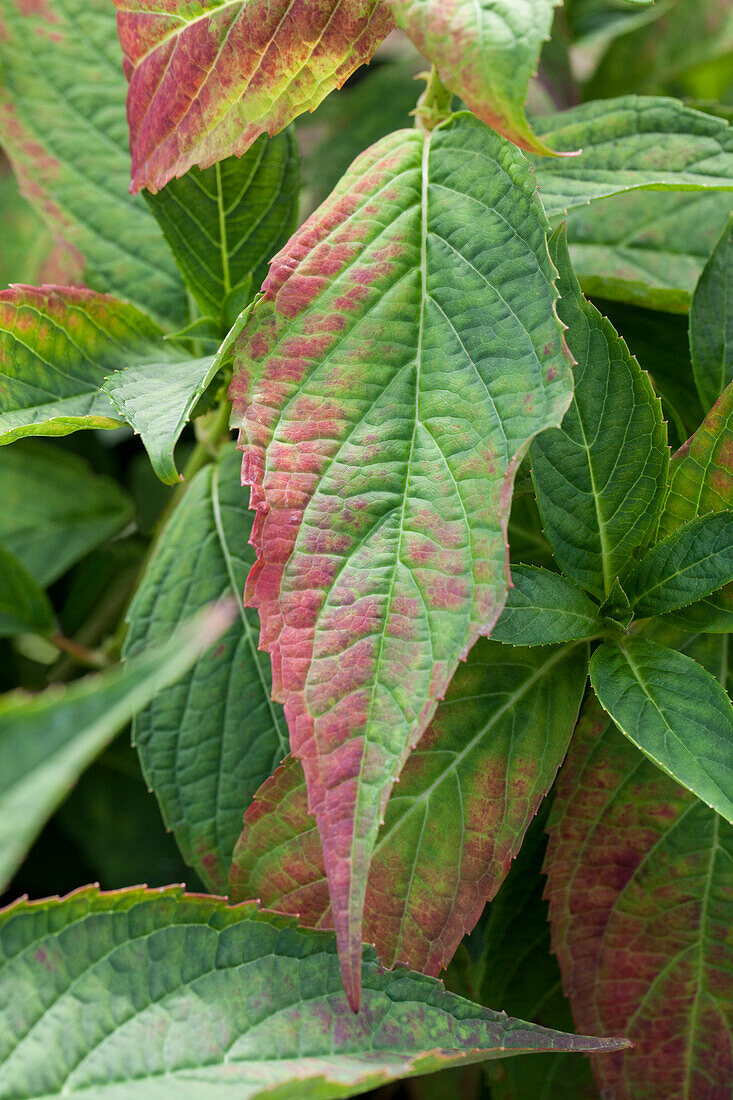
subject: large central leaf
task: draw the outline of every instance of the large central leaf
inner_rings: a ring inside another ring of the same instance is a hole
[[[519,152],[472,117],[461,113],[429,135],[409,130],[391,135],[359,157],[340,185],[273,262],[264,295],[237,343],[232,399],[245,453],[244,480],[253,486],[253,540],[259,559],[248,581],[247,601],[261,610],[262,646],[272,653],[274,694],[285,704],[293,751],[304,762],[310,806],[320,829],[347,991],[357,1003],[362,909],[370,858],[392,784],[425,729],[457,666],[479,635],[489,634],[506,600],[508,581],[506,529],[514,472],[533,435],[560,420],[570,400],[570,373],[555,312],[554,270],[547,251],[546,224],[529,167]]]

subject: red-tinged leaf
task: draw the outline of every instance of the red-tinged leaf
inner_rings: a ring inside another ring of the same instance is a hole
[[[469,114],[459,114],[429,134],[416,130],[393,133],[359,157],[331,198],[312,216],[273,262],[261,299],[235,346],[235,372],[231,394],[245,454],[242,479],[253,487],[255,566],[247,582],[246,601],[261,611],[261,646],[272,654],[274,696],[285,704],[293,753],[301,759],[322,839],[346,988],[357,1005],[362,908],[370,859],[392,784],[425,729],[458,664],[481,634],[489,634],[505,603],[508,587],[506,530],[514,473],[534,434],[561,420],[570,399],[571,375],[555,310],[554,270],[547,249],[547,226],[529,167],[519,151]]]
[[[487,901],[497,893],[522,842],[526,830],[562,761],[577,715],[586,680],[587,647],[574,645],[525,650],[481,639],[458,670],[432,722],[409,759],[390,800],[371,863],[364,911],[364,937],[375,944],[382,962],[391,968],[397,961],[435,976],[447,966],[465,932],[475,925]],[[231,874],[232,896],[237,901],[258,896],[267,907],[300,916],[301,922],[318,929],[332,925],[322,851],[315,820],[308,812],[304,773],[300,763],[292,757],[263,785],[245,816],[245,827],[236,850]]]
[[[262,132],[277,133],[298,115],[314,108],[371,56],[393,26],[390,10],[381,0],[116,0],[118,27],[129,82],[128,115],[131,139],[133,191],[146,187],[154,192],[195,165],[207,167],[231,154],[242,155]]]
[[[620,1029],[635,1045],[633,1049],[593,1063],[602,1095],[625,1100],[727,1100],[733,1073],[730,1024],[733,1019],[733,942],[730,931],[733,918],[733,828],[647,761],[610,723],[593,700],[579,726],[556,790],[546,865],[553,941],[577,1025]]]

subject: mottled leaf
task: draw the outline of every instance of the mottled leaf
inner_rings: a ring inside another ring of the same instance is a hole
[[[709,410],[714,405],[727,385],[733,381],[733,306],[729,306],[729,299],[733,294],[733,216],[728,222],[701,275],[693,298],[690,313],[690,344],[695,381],[704,410]]]
[[[122,668],[112,669],[67,686],[51,688],[33,697],[20,693],[0,697],[0,888],[3,892],[41,828],[88,765],[151,697],[183,674],[193,661],[215,640],[231,620],[231,609],[213,609],[177,634],[166,646],[152,649]]]
[[[268,261],[285,243],[295,227],[298,204],[299,178],[298,153],[294,133],[289,130],[269,141],[264,135],[240,158],[231,157],[204,171],[192,167],[181,179],[170,181],[157,195],[146,194],[149,205],[160,225],[187,284],[203,314],[218,319],[220,339],[224,336],[266,276]]]
[[[571,211],[567,222],[570,251],[575,271],[586,294],[658,310],[687,313],[702,269],[733,207],[733,197],[726,193],[667,193],[635,191],[598,201]]]
[[[245,810],[255,792],[287,752],[287,731],[280,706],[270,701],[270,671],[267,657],[257,652],[258,616],[240,606],[240,614],[214,650],[203,656],[179,682],[164,691],[135,717],[133,733],[146,778],[158,798],[166,824],[173,830],[184,857],[212,889],[225,894],[229,867]],[[217,461],[198,473],[165,528],[128,613],[129,629],[124,653],[129,657],[170,638],[180,623],[212,600],[231,595],[240,604],[246,576],[255,558],[248,544],[253,519],[240,485],[240,461],[234,446],[225,448]]]
[[[723,686],[694,660],[686,655],[641,637],[628,637],[621,643],[607,642],[594,652],[590,664],[591,683],[603,707],[626,736],[659,767],[728,820],[733,822],[733,706]]]
[[[561,300],[557,312],[568,327],[565,338],[576,361],[574,398],[560,428],[546,431],[531,445],[532,473],[545,531],[559,565],[567,576],[600,598],[608,595],[615,579],[637,547],[644,544],[656,526],[666,487],[668,455],[661,409],[650,382],[608,320],[584,299],[569,259],[564,233],[561,228],[550,238],[551,253],[560,273]]]
[[[551,839],[546,863],[553,941],[577,1025],[602,1031],[617,1029],[635,1042],[633,1050],[591,1061],[601,1089],[620,1100],[722,1100],[729,1090],[733,1069],[730,1023],[733,1013],[731,974],[733,959],[729,935],[733,886],[733,832],[728,824],[651,764],[610,724],[595,703],[577,729],[569,756],[559,779],[550,826]]]
[[[53,610],[47,596],[17,559],[0,544],[0,638],[26,632],[49,633],[53,628]]]
[[[483,639],[473,648],[466,664],[460,666],[430,726],[409,758],[389,802],[372,859],[365,902],[364,932],[387,966],[399,961],[436,975],[450,960],[464,932],[473,928],[487,900],[497,893],[528,827],[564,756],[586,683],[587,647],[572,645],[539,650],[508,647]],[[332,926],[322,852],[314,818],[308,812],[303,771],[298,761],[292,757],[265,783],[245,817],[245,827],[236,850],[231,874],[234,898],[258,896],[268,906],[296,914],[312,927]]]
[[[79,253],[85,280],[96,289],[125,297],[161,320],[176,325],[183,322],[187,311],[183,285],[158,227],[142,200],[129,195],[129,143],[124,104],[125,86],[111,0],[0,0],[0,62],[3,68],[0,95],[0,139],[11,160],[24,193],[55,234],[65,239]]]
[[[393,24],[389,8],[380,0],[274,0],[114,0],[118,13],[118,27],[129,82],[128,107],[131,140],[133,189],[157,190],[195,165],[205,168],[230,155],[242,155],[262,132],[276,133],[304,111],[313,110],[330,91],[339,86],[361,65],[368,61]]]
[[[544,207],[549,216],[560,214],[594,200],[637,189],[684,191],[697,190],[733,190],[733,131],[727,122],[684,106],[675,98],[628,96],[591,102],[536,121],[541,140],[558,152],[583,151],[578,157],[530,158],[535,169]]]
[[[3,493],[3,507],[0,511],[0,540],[42,587],[46,587],[83,556],[119,531],[132,520],[134,513],[131,500],[114,480],[95,474],[84,460],[61,448],[45,442],[23,441],[0,450],[0,483]]]
[[[163,332],[134,306],[88,290],[71,288],[14,286],[0,294],[0,445],[27,436],[62,436],[83,428],[119,428],[121,419],[100,388],[111,370],[148,362],[160,349]]]
[[[430,133],[403,130],[381,141],[357,160],[332,197],[310,218],[273,263],[260,302],[237,344],[231,397],[245,455],[243,470],[257,513],[252,532],[259,559],[248,581],[246,600],[261,611],[263,648],[272,654],[274,696],[284,702],[293,752],[304,762],[311,806],[321,831],[347,990],[356,1003],[361,913],[370,857],[391,787],[432,716],[457,666],[480,634],[489,634],[505,603],[508,587],[505,534],[514,473],[534,433],[560,421],[569,401],[570,376],[555,310],[554,272],[547,253],[545,223],[529,168],[518,150],[465,112]]]
[[[598,616],[598,608],[581,589],[561,575],[537,567],[519,566],[512,568],[512,585],[506,606],[492,633],[493,640],[520,646],[543,645],[595,637],[603,628]]]
[[[542,44],[549,39],[554,9],[561,0],[414,0],[386,0],[399,26],[404,29],[422,55],[434,63],[442,80],[481,119],[524,149],[545,153],[550,152],[533,132],[526,117],[524,107],[531,79],[536,73]]]
[[[688,605],[720,589],[733,580],[733,512],[715,512],[690,521],[656,544],[623,578],[623,584],[637,617],[649,617],[663,614]]]

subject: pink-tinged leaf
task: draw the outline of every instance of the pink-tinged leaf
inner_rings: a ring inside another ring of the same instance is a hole
[[[577,1026],[618,1029],[635,1044],[633,1049],[593,1063],[602,1095],[627,1100],[728,1100],[733,1073],[731,1026],[733,1019],[733,828],[649,762],[616,730],[593,700],[580,724],[556,789],[546,866],[553,942]]]
[[[393,782],[428,724],[459,663],[480,635],[489,634],[505,603],[508,587],[506,527],[515,470],[534,434],[560,421],[570,400],[571,374],[555,308],[554,270],[547,251],[546,224],[530,169],[519,151],[464,113],[429,134],[414,130],[392,134],[359,157],[329,200],[311,217],[274,261],[260,302],[235,346],[234,421],[241,429],[244,481],[251,485],[257,562],[247,582],[246,601],[261,611],[261,646],[272,655],[274,696],[285,704],[293,752],[304,764],[310,802],[320,829],[347,991],[357,1005],[362,908],[370,859]]]
[[[114,0],[118,13],[118,29],[129,81],[128,112],[131,142],[133,191],[146,187],[154,192],[195,165],[205,168],[230,155],[242,155],[260,134],[278,132],[301,113],[314,110],[330,91],[340,86],[359,66],[369,61],[380,42],[394,28],[390,10],[381,0]]]
[[[526,117],[524,106],[531,78],[536,74],[542,45],[549,37],[555,8],[562,0],[386,0],[399,26],[403,28],[421,53],[436,65],[441,78],[450,90],[460,96],[479,118],[524,149],[540,155],[552,152],[534,133]]]
[[[487,901],[497,893],[542,798],[552,784],[572,733],[586,682],[587,646],[570,645],[531,650],[505,646],[482,639],[473,648],[466,664],[460,666],[432,722],[409,759],[390,800],[371,863],[364,912],[364,937],[375,946],[385,966],[400,962],[434,976],[447,966],[464,934],[475,925]],[[245,827],[235,852],[231,878],[233,900],[259,897],[267,907],[299,916],[302,923],[315,928],[331,927],[330,905],[321,845],[315,820],[308,812],[304,773],[300,763],[292,757],[263,785],[245,816]]]

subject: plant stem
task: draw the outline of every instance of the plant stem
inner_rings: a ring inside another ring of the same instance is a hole
[[[427,132],[431,132],[441,122],[450,117],[452,110],[453,93],[443,84],[434,65],[429,73],[420,73],[420,77],[426,79],[427,86],[419,100],[416,109],[412,112],[415,118],[415,125]]]
[[[91,650],[67,637],[58,631],[49,638],[50,642],[58,649],[66,653],[78,664],[97,669],[107,667],[110,663],[109,659],[102,653]]]

